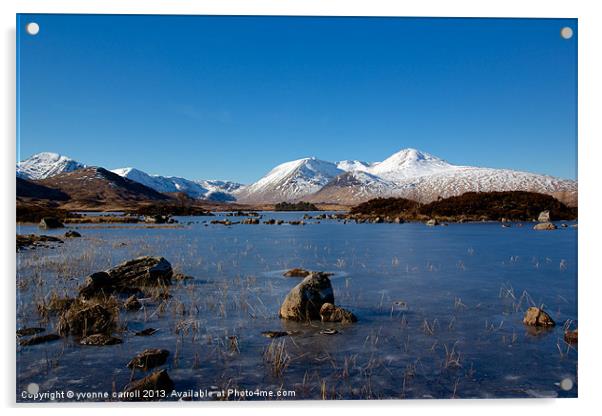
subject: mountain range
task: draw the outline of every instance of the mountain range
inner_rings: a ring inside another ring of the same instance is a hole
[[[182,193],[193,199],[254,204],[301,201],[352,205],[377,197],[403,197],[421,202],[427,202],[472,191],[507,191],[514,190],[538,192],[551,195],[572,206],[577,206],[577,181],[549,176],[512,170],[455,165],[433,155],[414,149],[404,149],[379,162],[370,163],[357,160],[345,160],[337,162],[329,162],[312,157],[286,162],[275,167],[259,180],[247,186],[235,182],[211,180],[192,180],[179,177],[152,175],[134,168],[113,169],[110,173],[143,186],[162,195]],[[74,172],[89,169],[86,165],[56,153],[39,153],[17,164],[17,177],[66,191],[57,180]]]

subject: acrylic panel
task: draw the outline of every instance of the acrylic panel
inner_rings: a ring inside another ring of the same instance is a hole
[[[577,44],[577,19],[90,15],[22,14],[17,16],[17,155],[16,398],[18,402],[198,401],[221,400],[343,400],[577,397]]]

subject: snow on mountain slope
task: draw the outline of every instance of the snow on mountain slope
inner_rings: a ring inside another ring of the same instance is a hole
[[[16,174],[17,176],[25,179],[36,180],[48,178],[64,172],[69,172],[86,167],[87,166],[70,158],[56,153],[46,152],[42,152],[34,155],[23,161],[16,164]]]
[[[430,154],[409,148],[410,149],[404,149],[392,155],[383,161],[372,165],[367,171],[375,175],[392,180],[402,180],[409,177],[416,177],[454,169],[456,167],[441,159]]]
[[[134,168],[129,167],[111,170],[112,172],[142,184],[159,192],[166,193],[172,193],[181,192],[195,199],[207,199],[217,201],[231,201],[235,200],[231,193],[243,185],[234,182],[209,180],[203,181],[194,181],[179,177],[169,177],[157,175],[151,175]]]
[[[442,198],[460,195],[467,192],[511,191],[529,191],[553,195],[561,201],[572,204],[576,201],[577,191],[577,182],[548,176],[510,170],[456,166],[433,173],[407,177],[399,176],[396,180],[385,179],[378,177],[381,181],[346,182],[341,180],[347,175],[342,175],[336,178],[319,191],[305,199],[311,202],[324,202],[346,204],[356,204],[377,197],[402,197],[426,203]]]
[[[277,166],[261,179],[236,193],[237,200],[241,202],[253,203],[258,202],[267,203],[296,200],[317,191],[338,175],[344,172],[333,163],[313,158],[305,158],[284,163]]]
[[[336,166],[340,169],[347,172],[354,171],[367,171],[373,166],[370,164],[362,161],[354,160],[344,160],[342,161],[336,162]]]
[[[195,199],[203,198],[208,192],[208,190],[199,184],[195,182],[182,178],[176,177],[167,177],[156,175],[150,175],[140,170],[133,168],[123,168],[113,170],[111,171],[121,176],[135,181],[151,188],[159,192],[166,193],[171,193],[182,192]]]
[[[415,178],[409,178],[396,183],[403,188],[394,193],[400,196],[410,197],[420,202],[430,202],[440,197],[445,198],[462,194],[466,192],[515,191],[529,191],[553,195],[557,197],[563,194],[569,195],[577,193],[577,181],[561,179],[550,176],[504,169],[497,169],[457,166],[453,169]]]

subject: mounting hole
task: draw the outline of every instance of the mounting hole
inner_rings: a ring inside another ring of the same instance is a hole
[[[40,29],[39,25],[35,22],[31,22],[26,25],[26,30],[28,34],[34,36],[38,34]]]
[[[561,389],[565,391],[570,391],[573,387],[573,381],[569,378],[563,378],[565,379],[561,380],[560,385]]]
[[[560,32],[562,38],[567,40],[572,38],[573,36],[573,32],[572,28],[568,27],[563,27]]]

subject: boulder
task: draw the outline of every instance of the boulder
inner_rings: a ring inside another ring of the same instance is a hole
[[[289,292],[280,308],[279,313],[280,318],[297,321],[301,321],[316,320],[320,319],[320,310],[325,303],[334,303],[334,296],[332,286],[327,274],[318,272],[312,272]]]
[[[428,226],[435,226],[439,225],[439,222],[435,219],[431,219],[426,222],[427,227]]]
[[[548,222],[544,222],[542,223],[537,224],[532,228],[535,230],[553,230],[557,229],[557,226],[552,223]]]
[[[79,343],[82,345],[97,346],[101,346],[121,344],[122,340],[116,337],[110,335],[104,334],[94,334],[81,338]]]
[[[60,316],[57,328],[60,335],[67,335],[69,334],[81,336],[86,336],[90,334],[110,334],[115,326],[115,320],[113,312],[106,307],[100,304],[89,304],[81,302],[75,302]]]
[[[247,218],[242,221],[242,224],[251,224],[255,225],[260,223],[259,219],[257,218]]]
[[[304,278],[308,276],[311,272],[305,269],[301,268],[293,268],[283,273],[283,276],[288,277],[302,277]]]
[[[76,238],[81,237],[81,234],[78,232],[73,230],[69,230],[63,235],[67,238]]]
[[[543,210],[539,215],[537,221],[541,223],[551,222],[550,214],[549,210]]]
[[[95,273],[87,277],[84,284],[79,291],[80,295],[84,297],[88,297],[115,292],[123,292],[125,293],[140,290],[142,287],[170,285],[173,271],[170,263],[162,257],[155,257],[145,256],[124,262],[106,271]]]
[[[58,219],[54,217],[43,217],[40,222],[39,224],[39,228],[46,229],[51,229],[64,228],[64,226],[62,222]]]
[[[166,370],[159,370],[142,379],[134,381],[127,385],[124,391],[126,393],[125,398],[129,400],[157,400],[157,398],[166,397],[174,390],[174,383],[169,376]],[[143,393],[149,391],[155,392],[159,391],[163,394],[156,394],[151,397],[146,397]]]
[[[526,325],[538,327],[551,327],[555,325],[555,323],[551,317],[546,312],[539,308],[535,307],[530,307],[526,312],[524,317],[523,322]]]
[[[320,310],[320,314],[322,322],[329,322],[352,323],[357,322],[357,317],[351,312],[343,308],[338,307],[331,303],[326,303],[322,305]]]
[[[145,371],[152,368],[162,365],[166,362],[169,352],[168,350],[160,349],[146,349],[140,353],[135,356],[127,365],[128,368],[133,369],[140,369]]]

